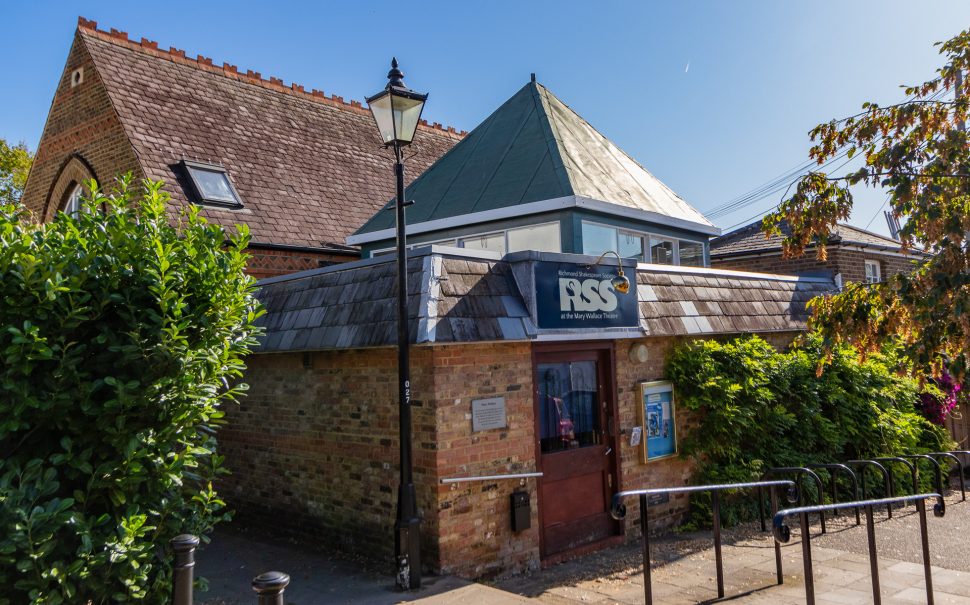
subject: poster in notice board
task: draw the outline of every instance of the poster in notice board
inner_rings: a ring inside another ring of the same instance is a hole
[[[641,453],[641,462],[646,463],[678,454],[677,443],[673,383],[668,381],[640,382],[640,404],[638,408],[639,423],[642,428]]]

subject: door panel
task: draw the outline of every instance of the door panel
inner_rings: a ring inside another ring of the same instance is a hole
[[[609,350],[601,350],[537,353],[535,368],[535,395],[539,466],[543,473],[539,488],[539,503],[542,534],[542,555],[546,556],[602,540],[618,533],[619,525],[609,517],[608,507],[612,492],[611,480],[615,472],[616,457],[612,437],[605,428],[614,424],[608,421],[613,409],[612,371]]]

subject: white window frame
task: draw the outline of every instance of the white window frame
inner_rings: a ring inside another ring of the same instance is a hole
[[[83,187],[78,183],[71,192],[71,193],[64,205],[63,212],[72,217],[77,217],[83,208],[83,203],[82,199],[83,193]]]
[[[453,238],[409,244],[407,249],[412,249],[417,246],[438,245],[443,245],[464,248],[462,240],[503,235],[504,237],[506,253],[510,253],[509,248],[509,232],[521,229],[531,229],[546,226],[555,226],[559,237],[559,252],[562,253],[562,236],[561,225],[559,221],[547,221],[547,222],[523,225],[500,230],[495,230],[464,235],[459,235]],[[372,258],[379,255],[395,250],[397,248],[392,247],[373,250],[370,254]],[[476,248],[468,248],[471,250],[476,250]]]
[[[872,284],[879,283],[882,281],[881,277],[881,265],[880,261],[872,259],[864,259],[864,265],[865,283]],[[870,271],[870,269],[874,269],[874,271]]]
[[[704,242],[675,237],[653,232],[641,231],[620,227],[596,221],[591,221],[583,219],[580,223],[606,228],[614,229],[617,233],[617,239],[620,234],[630,234],[641,237],[644,244],[644,249],[642,253],[645,260],[642,262],[652,264],[652,258],[650,254],[650,237],[660,240],[670,241],[674,242],[673,253],[673,266],[681,266],[680,251],[680,242],[686,242],[701,245],[704,264],[701,267],[707,267],[707,257],[703,253]]]

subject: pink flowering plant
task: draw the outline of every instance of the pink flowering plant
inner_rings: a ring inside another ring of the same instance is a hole
[[[919,405],[922,412],[925,417],[936,424],[943,425],[947,418],[951,416],[961,400],[962,386],[945,368],[938,377],[932,380],[931,384],[921,393]]]

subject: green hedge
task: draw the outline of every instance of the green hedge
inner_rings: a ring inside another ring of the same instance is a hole
[[[223,506],[210,482],[221,470],[221,459],[215,452],[214,428],[222,422],[221,403],[235,398],[245,387],[228,385],[242,375],[242,358],[253,344],[258,305],[251,293],[254,281],[244,274],[246,229],[228,240],[221,228],[207,224],[192,207],[170,217],[161,183],[148,183],[136,193],[123,181],[110,197],[95,190],[84,211],[75,218],[60,214],[51,222],[37,226],[19,207],[0,207],[0,603],[168,603],[171,579],[169,539],[182,532],[204,535],[224,516]]]
[[[802,344],[782,353],[758,337],[745,337],[724,342],[709,340],[691,342],[675,350],[667,366],[668,376],[676,383],[681,407],[698,413],[700,424],[681,443],[682,455],[698,460],[697,484],[759,480],[766,468],[829,462],[949,449],[951,445],[947,432],[921,415],[916,408],[921,387],[917,381],[897,372],[901,364],[890,349],[862,360],[854,349],[844,348],[835,351],[823,374],[816,375],[823,355],[818,339],[808,336]],[[754,499],[750,495],[731,498],[724,508],[726,522],[733,523],[753,516]],[[687,528],[710,524],[709,496],[692,498],[692,513]],[[899,486],[911,485],[909,477],[897,469]]]

